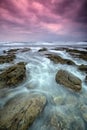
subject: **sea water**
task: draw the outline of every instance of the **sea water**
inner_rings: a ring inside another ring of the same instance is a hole
[[[14,64],[24,61],[26,64],[26,81],[20,84],[17,88],[9,89],[8,88],[0,90],[0,106],[1,108],[12,98],[21,93],[40,93],[45,95],[47,99],[47,104],[43,112],[39,115],[35,121],[28,130],[60,130],[56,128],[58,127],[49,126],[48,123],[50,122],[50,118],[54,116],[54,115],[58,113],[58,116],[61,117],[65,118],[67,124],[70,123],[70,119],[72,118],[72,123],[74,120],[77,124],[76,123],[76,128],[72,125],[67,125],[66,128],[60,129],[63,130],[86,130],[86,123],[78,111],[78,107],[76,104],[86,104],[87,106],[87,84],[84,82],[86,74],[85,72],[81,72],[76,66],[70,66],[66,64],[56,64],[51,61],[47,58],[45,54],[49,53],[58,55],[64,58],[65,59],[69,59],[73,61],[78,65],[84,64],[87,65],[87,62],[83,60],[78,58],[74,58],[68,53],[64,50],[55,50],[56,46],[58,48],[64,47],[69,48],[81,49],[85,51],[87,50],[85,48],[87,44],[85,43],[83,47],[83,43],[77,43],[76,46],[73,42],[73,45],[69,43],[65,44],[51,43],[44,42],[42,45],[41,42],[37,43],[27,43],[29,42],[22,43],[24,42],[20,43],[15,42],[11,43],[7,42],[8,43],[0,43],[1,48],[0,49],[0,54],[3,54],[3,50],[7,50],[21,48],[30,48],[31,50],[23,52],[20,52],[16,53],[16,59],[14,60]],[[81,92],[74,92],[56,83],[55,79],[56,73],[61,69],[66,70],[70,72],[79,78],[82,82],[82,88]],[[0,70],[3,70],[12,65],[11,63],[5,63],[2,65],[0,65]],[[44,47],[48,50],[44,52],[39,52],[38,50]],[[81,124],[81,128],[79,128],[79,124]]]

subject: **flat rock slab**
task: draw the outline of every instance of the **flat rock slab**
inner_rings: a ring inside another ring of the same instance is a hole
[[[0,109],[0,130],[28,130],[29,127],[34,121],[37,117],[43,110],[46,103],[46,97],[40,94],[34,94],[24,93],[26,94],[22,94],[16,97],[11,100],[5,105],[3,109]]]
[[[56,75],[56,79],[55,77],[57,83],[64,85],[66,87],[71,89],[75,91],[80,91],[82,87],[81,83],[82,85],[82,83],[80,79],[71,73],[67,71],[63,70],[59,70]]]

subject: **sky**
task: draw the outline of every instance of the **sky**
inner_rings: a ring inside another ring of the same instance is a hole
[[[87,40],[87,0],[0,0],[0,41],[51,41],[83,41]]]

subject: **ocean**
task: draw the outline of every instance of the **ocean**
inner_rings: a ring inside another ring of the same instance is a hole
[[[12,104],[12,101],[16,98],[17,98],[21,95],[33,94],[37,94],[44,95],[46,98],[46,103],[44,106],[42,111],[37,115],[33,121],[28,127],[26,130],[87,130],[87,83],[86,78],[87,74],[87,59],[82,57],[83,55],[87,55],[87,42],[54,42],[50,43],[46,42],[35,42],[37,43],[31,42],[0,42],[0,55],[12,55],[12,53],[8,54],[9,50],[11,50],[15,49],[14,55],[16,56],[14,60],[11,62],[5,63],[1,63],[0,66],[0,74],[2,74],[5,70],[14,65],[20,62],[24,62],[25,63],[26,71],[26,78],[21,83],[17,84],[17,86],[13,85],[10,88],[9,86],[0,88],[0,121],[2,124],[2,113],[4,113],[6,108],[6,112],[7,110],[6,105],[10,104],[10,100]],[[56,82],[56,75],[59,70],[63,70],[73,74],[73,75],[81,80],[82,87],[80,91],[75,91],[72,89],[67,87],[60,83]],[[48,57],[52,55],[62,57],[64,62],[65,63],[61,62],[55,63],[55,60],[51,58]],[[3,124],[4,125],[0,124],[0,129],[5,128],[8,130],[10,130],[10,127],[6,127],[7,123]],[[10,121],[8,115],[3,115],[4,120]],[[71,64],[71,65],[65,62],[67,59],[73,62],[75,65]],[[84,70],[79,69],[81,65],[82,65],[86,66],[86,69]],[[23,130],[19,126],[17,130]],[[8,122],[8,126],[11,126],[10,122]],[[10,119],[13,120],[14,116]],[[15,130],[16,127],[12,129]],[[22,118],[25,119],[25,116]],[[15,50],[18,49],[17,51]],[[15,111],[14,114],[15,116]]]

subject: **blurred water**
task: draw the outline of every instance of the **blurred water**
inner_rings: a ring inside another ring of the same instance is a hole
[[[24,92],[25,93],[29,92],[30,93],[32,92],[43,93],[47,98],[48,103],[44,110],[44,111],[37,119],[34,123],[29,130],[60,130],[58,129],[54,128],[56,129],[49,127],[51,126],[47,126],[48,119],[51,120],[48,118],[52,118],[53,115],[59,113],[58,117],[61,113],[61,116],[65,117],[66,120],[69,121],[69,117],[67,117],[67,114],[72,116],[72,120],[76,120],[77,122],[77,124],[81,122],[82,123],[81,128],[80,130],[86,130],[84,127],[84,123],[82,117],[80,117],[76,104],[87,102],[87,87],[84,82],[85,77],[86,75],[80,71],[78,69],[76,66],[72,66],[59,64],[55,64],[47,58],[46,57],[44,52],[38,52],[39,49],[43,47],[46,47],[48,50],[48,52],[54,53],[66,59],[67,58],[72,60],[76,63],[80,65],[81,64],[87,64],[87,62],[83,60],[79,59],[78,60],[74,59],[67,53],[65,51],[55,50],[52,48],[61,47],[61,45],[50,43],[42,43],[44,44],[39,43],[33,44],[35,43],[29,44],[31,43],[2,43],[2,46],[0,42],[1,49],[0,47],[0,52],[2,55],[3,51],[3,50],[7,50],[17,48],[23,48],[27,47],[32,49],[31,50],[26,52],[20,52],[16,54],[16,58],[14,62],[15,63],[22,61],[26,62],[26,76],[27,74],[26,82],[24,82],[17,87],[19,88],[9,89],[2,89],[0,95],[0,106],[3,107],[7,101],[19,94]],[[61,85],[57,84],[55,81],[55,76],[58,71],[58,70],[63,69],[73,73],[75,75],[82,80],[82,91],[78,93],[70,91]],[[79,128],[74,128],[73,126],[73,129],[68,125],[65,129],[60,128],[62,130],[79,130]],[[55,102],[59,97],[62,102],[63,100],[63,105],[59,102],[58,106],[57,104],[56,106]],[[4,66],[0,65],[0,69],[8,68],[9,64],[4,64],[2,65]],[[74,44],[73,48],[75,48],[78,47],[78,49],[81,48],[82,44],[78,43],[76,47],[75,46]],[[64,45],[64,47],[68,47],[71,45],[69,44],[68,46]],[[71,96],[71,101],[68,101]],[[47,127],[43,126],[46,125]],[[75,100],[74,98],[75,96]]]

